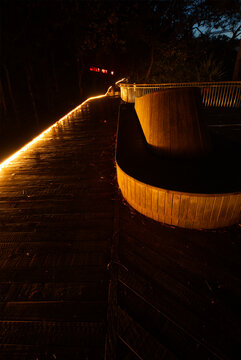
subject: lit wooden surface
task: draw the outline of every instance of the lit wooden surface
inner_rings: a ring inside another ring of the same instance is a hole
[[[200,111],[200,92],[198,88],[179,88],[163,90],[136,98],[135,103],[135,109],[142,127],[147,143],[160,153],[172,156],[191,156],[206,154],[209,150],[209,146],[207,130],[201,118]]]
[[[136,212],[124,202],[117,190],[114,165],[114,149],[117,115],[117,106],[103,99],[90,104],[51,133],[34,149],[21,156],[21,161],[5,170],[0,180],[1,199],[0,226],[1,269],[0,276],[1,313],[0,330],[1,335],[0,358],[5,360],[48,359],[103,359],[106,340],[106,326],[114,333],[118,341],[115,354],[117,360],[136,358],[131,349],[142,359],[181,359],[210,359],[215,360],[240,358],[240,295],[241,267],[240,230],[239,226],[223,231],[194,231],[164,226]],[[113,313],[116,318],[115,326],[108,320],[106,325],[107,285],[113,268],[118,276],[114,285],[118,293],[107,301],[113,304]],[[114,201],[118,209],[113,215]],[[112,235],[115,242],[111,249]]]
[[[114,190],[111,181],[113,172],[112,147],[118,109],[118,99],[102,99],[89,102],[52,128],[0,171],[0,306],[1,310],[0,325],[1,340],[0,359],[34,359],[51,358],[64,359],[103,358],[106,329],[106,313],[108,289],[108,269],[110,240],[112,235],[113,211],[112,195]]]
[[[240,147],[225,147],[229,141],[219,144],[216,138],[212,138],[213,152],[206,158],[200,160],[194,159],[166,159],[155,154],[147,147],[138,118],[132,105],[126,105],[120,111],[116,161],[117,165],[117,173],[118,183],[124,197],[133,208],[145,215],[160,222],[184,228],[201,229],[211,229],[229,226],[241,222],[241,207],[240,174],[238,167]]]
[[[197,229],[212,229],[230,226],[239,222],[241,213],[241,193],[219,194],[196,194],[186,193],[162,189],[141,182],[125,173],[117,164],[117,177],[119,186],[124,197],[132,207],[144,215],[160,222],[184,228]]]

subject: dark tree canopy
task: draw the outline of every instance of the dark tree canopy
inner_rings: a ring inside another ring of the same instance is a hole
[[[0,110],[1,114],[0,131],[4,132],[9,128],[22,128],[24,118],[24,127],[35,129],[41,127],[78,103],[89,95],[104,92],[110,83],[124,76],[135,82],[163,82],[228,80],[232,79],[241,30],[240,0],[80,0],[1,0],[0,5],[1,26],[0,47],[1,51],[0,68]],[[111,77],[89,73],[90,65],[115,70],[115,76]],[[240,73],[236,64],[236,77]]]

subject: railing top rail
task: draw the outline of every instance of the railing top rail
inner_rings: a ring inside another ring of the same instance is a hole
[[[127,102],[134,103],[135,102],[135,98],[140,97],[151,92],[162,91],[175,88],[182,88],[195,87],[200,89],[202,100],[202,104],[206,107],[218,107],[241,108],[241,81],[220,81],[218,82],[194,82],[172,83],[150,84],[120,83],[120,91],[122,100]]]
[[[128,83],[120,83],[119,86],[122,87],[141,87],[145,88],[152,87],[171,86],[191,86],[195,84],[196,85],[200,87],[208,85],[211,86],[230,85],[236,86],[239,85],[241,86],[241,81],[222,81],[220,82],[193,82],[173,83],[166,83],[152,84],[148,84]]]

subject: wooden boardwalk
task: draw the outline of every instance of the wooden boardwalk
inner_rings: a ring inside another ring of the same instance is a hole
[[[240,358],[241,324],[240,308],[241,300],[241,253],[240,230],[238,226],[217,231],[207,231],[183,230],[162,225],[139,214],[125,204],[120,207],[120,225],[118,248],[118,259],[121,265],[118,266],[117,306],[118,310],[118,333],[119,359],[137,359],[135,352],[139,354],[141,359],[236,359]]]
[[[108,274],[107,267],[110,257],[110,243],[112,238],[113,210],[113,186],[112,181],[114,174],[114,137],[119,99],[103,99],[85,104],[82,108],[53,128],[49,132],[0,172],[0,320],[0,335],[1,339],[0,359],[102,359],[104,354],[106,327],[106,315],[108,288]]]
[[[214,231],[200,231],[179,229],[162,225],[137,213],[124,202],[116,184],[114,162],[115,140],[119,99],[105,98],[91,101],[54,128],[0,172],[0,344],[0,359],[40,360],[44,359],[119,360],[142,359],[231,360],[240,358],[241,320],[240,314],[241,294],[241,255],[240,226]]]

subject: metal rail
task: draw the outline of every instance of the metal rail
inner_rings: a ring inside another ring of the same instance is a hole
[[[125,102],[134,103],[136,97],[140,97],[146,94],[154,92],[171,88],[184,87],[199,87],[201,92],[202,102],[203,106],[207,108],[211,107],[236,109],[241,107],[241,81],[231,81],[229,82],[200,82],[178,83],[149,84],[134,84],[120,83],[120,93],[121,97]]]

